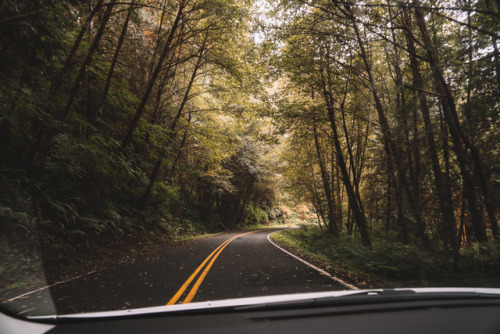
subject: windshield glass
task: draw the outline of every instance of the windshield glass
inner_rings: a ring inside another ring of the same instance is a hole
[[[147,0],[113,1],[3,0],[0,5],[0,309],[23,316],[38,316],[123,310],[250,297],[347,290],[404,287],[500,287],[500,248],[498,226],[500,191],[500,2],[493,0],[332,1],[322,0]]]

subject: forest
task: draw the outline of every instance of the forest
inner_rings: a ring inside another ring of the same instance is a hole
[[[144,0],[114,1],[1,0],[0,5],[0,221],[1,274],[8,272],[5,264],[17,257],[30,257],[40,249],[48,262],[99,250],[117,242],[131,247],[147,238],[163,242],[184,236],[289,220],[298,204],[308,208],[307,223],[315,225],[316,233],[369,250],[385,243],[409,246],[445,260],[456,269],[465,253],[481,258],[485,272],[499,272],[500,254],[498,223],[500,192],[500,1],[496,0],[288,0]]]

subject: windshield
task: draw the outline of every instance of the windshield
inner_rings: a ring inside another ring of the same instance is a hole
[[[113,1],[3,0],[0,5],[0,309],[25,317],[124,310],[253,297],[362,289],[411,287],[500,287],[500,249],[498,223],[500,192],[500,2],[493,0],[330,1],[324,0],[147,0]]]

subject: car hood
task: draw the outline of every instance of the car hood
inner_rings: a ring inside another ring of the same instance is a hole
[[[449,287],[447,288],[412,288],[349,290],[321,292],[276,295],[231,299],[210,301],[196,302],[185,304],[170,305],[122,310],[59,315],[43,316],[29,316],[28,319],[37,320],[83,319],[96,318],[106,318],[132,316],[165,313],[223,309],[230,309],[246,307],[264,307],[279,304],[307,301],[318,301],[328,298],[338,298],[361,295],[377,295],[391,291],[391,295],[396,295],[400,292],[407,296],[408,291],[415,295],[420,295],[425,294],[432,295],[445,294],[449,295],[458,294],[476,294],[500,296],[500,288],[459,288]]]

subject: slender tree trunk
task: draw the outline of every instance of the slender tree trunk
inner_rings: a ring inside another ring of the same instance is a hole
[[[358,202],[361,205],[362,202],[359,189],[359,181],[360,183],[359,176],[357,172],[356,161],[353,154],[350,140],[346,122],[345,115],[344,104],[347,93],[347,86],[346,88],[344,98],[340,106],[340,108],[342,119],[342,125],[344,132],[349,160],[350,169],[352,173],[353,185],[354,191]]]
[[[78,75],[72,87],[69,100],[64,111],[61,113],[54,115],[54,119],[65,122],[70,112],[72,104],[78,92],[79,87],[92,60],[93,55],[104,32],[104,29],[111,14],[114,4],[108,4],[98,32],[95,37],[93,42],[90,47],[85,60],[79,71]],[[95,15],[99,10],[104,0],[100,0],[85,23],[67,58],[63,68],[53,87],[50,99],[50,112],[52,113],[53,106],[55,98],[62,84],[64,76],[69,69],[70,64],[74,55],[78,49],[86,30],[86,26],[90,23]],[[46,148],[46,142],[52,134],[50,129],[42,126],[38,131],[32,162],[35,166]]]
[[[341,104],[340,103],[340,107],[342,122],[342,128],[344,132],[344,136],[346,141],[347,151],[349,157],[350,163],[350,168],[352,171],[354,189],[357,189],[359,186],[359,182],[357,176],[356,166],[356,162],[353,155],[350,139],[349,133],[347,127],[345,115],[344,105],[347,93],[347,83],[346,85],[343,100]]]
[[[110,17],[111,17],[112,11],[115,5],[110,3],[107,7],[100,24],[99,29],[90,47],[85,60],[79,71],[78,75],[73,84],[70,94],[69,99],[63,113],[60,114],[55,118],[61,121],[66,121],[71,112],[72,107],[77,95],[85,75],[92,61],[94,55],[98,48],[101,39],[104,34],[105,29]]]
[[[95,127],[98,123],[107,100],[107,98],[115,68],[119,55],[127,33],[129,23],[135,4],[136,0],[132,0],[130,5],[124,22],[122,28],[118,41],[107,76],[104,89],[102,95],[95,117],[94,123]]]
[[[74,56],[79,48],[82,40],[85,35],[87,28],[97,13],[103,5],[104,0],[99,0],[89,15],[81,28],[80,32],[72,47],[58,76],[52,87],[50,101],[51,99],[51,110],[52,108],[53,102],[59,91],[62,85],[64,77],[68,71]]]
[[[341,186],[341,178],[340,173],[338,170],[334,173],[335,155],[334,149],[332,146],[332,178],[334,174],[335,176],[336,185],[335,189],[337,190],[337,210],[338,214],[337,217],[341,227],[343,224],[343,194],[343,190]]]
[[[181,157],[188,135],[188,128],[185,129],[181,142],[178,149],[178,153],[176,156],[175,160],[173,161],[171,169],[169,173],[169,177],[172,178],[174,176],[177,164]],[[190,112],[189,111],[188,116],[187,123],[189,124],[191,123],[192,113]]]
[[[342,151],[338,134],[336,122],[334,114],[333,102],[326,88],[326,83],[323,78],[323,92],[331,127],[333,133],[333,137],[336,153],[336,159],[338,166],[341,171],[344,185],[348,196],[349,204],[356,222],[360,231],[362,241],[365,246],[371,247],[371,244],[367,228],[367,224],[365,214],[362,207],[359,202],[352,185]]]
[[[472,103],[471,99],[472,95],[472,84],[473,64],[472,53],[473,49],[472,42],[472,28],[470,27],[471,21],[471,13],[467,11],[467,20],[469,25],[468,29],[467,40],[468,45],[467,48],[467,63],[468,61],[467,70],[467,79],[466,92],[465,115],[468,126],[468,133],[470,138],[474,141],[475,135],[472,112]],[[468,6],[471,7],[470,1],[468,1]]]
[[[160,48],[161,40],[161,34],[163,26],[165,16],[166,12],[166,5],[168,1],[169,0],[163,0],[163,2],[160,19],[159,21],[158,28],[156,32],[156,41],[154,50],[153,54],[151,58],[151,62],[149,66],[148,65],[149,69],[148,73],[153,73],[155,67],[154,67],[159,48]]]
[[[358,182],[360,182],[365,162],[366,152],[368,141],[370,127],[370,123],[368,121],[366,127],[363,138],[360,132],[361,125],[358,125],[358,137],[356,157],[357,163],[356,162],[357,168],[357,172],[356,170]]]
[[[185,218],[185,215],[189,207],[189,206],[194,188],[194,183],[191,183],[190,189],[185,201],[184,202],[183,208],[181,216],[179,223],[182,226],[183,223]]]
[[[154,103],[153,111],[149,122],[152,125],[156,125],[160,120],[162,116],[161,107],[163,94],[165,94],[165,86],[171,81],[168,79],[175,79],[178,63],[174,67],[173,73],[170,73],[172,63],[173,63],[176,56],[173,52],[169,60],[169,65],[164,74],[156,90],[156,95]],[[149,143],[151,136],[151,131],[148,131],[146,135],[145,142],[147,144]],[[180,43],[179,50],[178,54],[179,58],[182,51],[182,43]]]
[[[387,196],[386,217],[385,231],[386,235],[389,232],[391,224],[392,210],[392,205],[391,201],[392,195],[391,187],[392,179],[392,174],[388,172],[387,175]]]
[[[425,223],[422,218],[421,214],[421,210],[416,199],[410,189],[405,174],[405,170],[398,157],[400,156],[398,147],[394,141],[385,112],[385,110],[380,99],[379,95],[372,72],[371,65],[368,59],[368,55],[363,41],[352,9],[349,4],[344,3],[344,8],[348,15],[348,19],[351,21],[360,50],[360,54],[362,58],[374,100],[377,113],[384,140],[384,145],[388,159],[394,159],[395,164],[400,186],[402,186],[408,198],[408,201],[414,218],[416,222],[417,230],[419,237],[426,247],[427,248],[431,248],[430,242],[427,236],[426,231]]]
[[[407,220],[404,214],[403,205],[403,194],[402,187],[398,183],[398,178],[393,176],[397,175],[394,169],[394,164],[391,158],[387,160],[388,166],[388,172],[391,176],[392,182],[392,186],[394,189],[394,199],[396,203],[397,213],[397,224],[401,238],[402,244],[409,244],[409,236]]]
[[[348,236],[351,236],[353,231],[352,225],[351,212],[349,203],[348,202],[347,213],[347,221],[346,225],[347,233]]]
[[[161,119],[161,114],[160,112],[162,101],[161,97],[164,92],[164,88],[169,80],[175,78],[182,54],[184,49],[183,47],[185,40],[181,37],[177,44],[179,45],[178,49],[177,54],[173,52],[169,60],[168,66],[165,71],[165,73],[157,89],[156,94],[154,105],[153,114],[152,112],[150,123],[154,125]],[[180,34],[182,37],[185,26],[182,24],[179,29],[180,29]],[[149,132],[146,141],[146,143],[149,139]],[[173,66],[172,74],[171,72]],[[177,59],[177,61],[174,60]]]
[[[185,106],[189,98],[189,95],[193,84],[196,78],[197,72],[201,65],[204,54],[205,49],[208,36],[206,34],[203,44],[200,49],[198,59],[192,74],[184,95],[180,105],[174,118],[170,126],[169,132],[166,143],[164,145],[161,153],[154,167],[152,174],[151,174],[149,183],[143,196],[141,202],[144,204],[149,197],[154,184],[159,174],[162,164],[167,152],[170,145],[175,135],[175,130],[177,126],[177,123],[181,116]]]
[[[422,35],[423,41],[434,79],[440,97],[444,118],[446,120],[452,139],[459,164],[464,187],[469,204],[469,209],[477,240],[481,242],[487,240],[485,225],[478,200],[475,192],[473,178],[471,174],[471,162],[466,150],[467,147],[475,149],[467,140],[463,134],[458,118],[454,99],[451,90],[444,77],[442,71],[437,55],[435,54],[434,47],[429,35],[423,13],[417,1],[415,1],[414,11],[417,24]],[[479,178],[484,181],[484,177],[480,163],[478,153],[475,160],[473,158]],[[493,221],[492,226],[496,224],[496,220]],[[484,183],[480,181],[481,186]]]
[[[500,94],[500,55],[497,43],[497,37],[493,36],[492,37],[492,44],[494,52],[495,71],[497,84],[497,90],[498,88],[497,94]],[[500,0],[496,0],[496,4],[492,5],[490,1],[491,0],[485,0],[486,8],[492,12],[500,13]],[[496,8],[494,8],[495,6],[496,5]]]
[[[334,204],[332,198],[332,192],[330,187],[330,183],[329,176],[324,163],[322,155],[322,152],[318,138],[316,122],[317,121],[313,120],[313,131],[316,149],[318,161],[320,168],[323,186],[327,202],[328,218],[328,228],[329,232],[335,236],[339,235],[338,227],[334,215]]]
[[[498,92],[500,95],[500,53],[497,44],[497,38],[493,37],[492,38],[492,43],[494,51],[495,70],[496,74],[497,85]]]
[[[180,0],[179,7],[176,14],[174,21],[157,64],[149,80],[144,94],[134,116],[125,136],[122,143],[122,147],[126,147],[132,139],[132,136],[145,109],[147,102],[152,91],[157,78],[162,68],[165,59],[171,50],[172,42],[175,35],[185,7],[185,0]]]
[[[178,63],[173,66],[173,70],[171,74],[172,64],[177,54],[173,53],[169,60],[169,65],[164,74],[156,90],[156,96],[154,102],[154,106],[150,121],[150,123],[154,125],[158,123],[161,118],[162,114],[160,111],[162,103],[162,96],[165,91],[165,87],[170,81],[169,79],[175,78],[177,70]],[[181,59],[180,58],[182,51],[182,43],[180,43],[177,59]]]
[[[313,198],[313,204],[316,210],[317,217],[320,228],[323,228],[321,222],[322,220],[326,227],[326,222],[324,212],[321,204],[321,200],[317,191],[313,185],[310,190],[311,193]]]
[[[417,90],[418,99],[423,119],[428,148],[428,152],[431,162],[434,178],[434,185],[437,194],[443,221],[443,231],[442,236],[444,244],[455,250],[457,249],[456,236],[456,225],[454,217],[453,209],[450,186],[443,176],[440,165],[432,127],[429,108],[426,97],[423,91],[424,87],[424,83],[421,75],[418,61],[416,57],[416,52],[414,43],[408,31],[412,25],[407,12],[403,9],[403,17],[406,29],[405,30],[406,42],[409,53],[410,63],[414,86]]]

